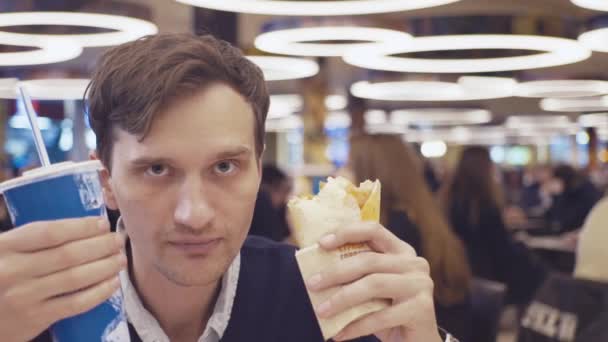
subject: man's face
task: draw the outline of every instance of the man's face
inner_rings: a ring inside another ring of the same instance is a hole
[[[226,85],[216,84],[196,94],[177,101],[155,118],[150,131],[143,141],[138,141],[138,137],[118,130],[112,152],[112,170],[106,189],[108,207],[119,207],[132,247],[133,264],[137,273],[158,272],[174,283],[186,286],[207,285],[219,280],[242,246],[250,225],[261,174],[255,151],[254,128],[254,115],[251,107],[243,97]]]

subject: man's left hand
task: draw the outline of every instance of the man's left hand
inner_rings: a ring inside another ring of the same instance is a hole
[[[324,237],[318,242],[323,249],[330,251],[347,244],[358,243],[366,243],[373,251],[359,254],[344,260],[340,264],[329,268],[307,280],[307,286],[312,292],[339,286],[343,286],[335,295],[314,309],[320,317],[328,318],[354,306],[376,299],[390,300],[391,306],[365,316],[347,325],[333,340],[341,341],[374,334],[383,342],[425,342],[440,341],[435,315],[433,299],[433,283],[430,277],[430,267],[426,260],[417,256],[413,248],[398,238],[378,223],[363,222],[342,228]]]

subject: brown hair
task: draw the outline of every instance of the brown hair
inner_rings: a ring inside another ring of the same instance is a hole
[[[441,200],[446,214],[450,215],[455,204],[460,208],[467,208],[468,212],[464,213],[471,224],[476,225],[479,221],[479,217],[484,208],[492,208],[501,210],[503,206],[502,194],[498,184],[494,179],[493,164],[487,148],[480,146],[471,146],[465,148],[446,188],[442,189]]]
[[[435,284],[435,296],[439,304],[448,305],[462,302],[468,294],[471,274],[467,257],[462,243],[454,234],[424,181],[421,162],[399,136],[391,135],[358,135],[352,137],[349,164],[358,182],[368,179],[379,179],[382,185],[381,200],[381,222],[386,225],[389,211],[394,210],[405,211],[411,221],[415,223],[420,232],[422,256],[428,260],[431,268],[431,276]]]
[[[101,160],[109,168],[114,137],[113,130],[117,127],[143,139],[148,132],[156,115],[178,98],[191,95],[215,83],[227,84],[240,94],[251,104],[255,117],[255,128],[256,152],[259,156],[263,150],[264,142],[264,126],[269,104],[269,98],[262,72],[257,66],[244,57],[240,51],[226,42],[217,39],[210,35],[197,36],[192,34],[174,34],[148,36],[116,47],[106,52],[101,58],[86,92],[89,120],[97,139],[97,150]]]

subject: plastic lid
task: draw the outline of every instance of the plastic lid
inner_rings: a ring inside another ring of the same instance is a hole
[[[78,162],[71,162],[71,161],[54,164],[48,167],[42,167],[24,172],[23,176],[0,183],[0,193],[2,193],[13,188],[38,181],[44,179],[50,179],[76,173],[82,173],[102,170],[103,166],[99,160],[90,160],[92,161]]]

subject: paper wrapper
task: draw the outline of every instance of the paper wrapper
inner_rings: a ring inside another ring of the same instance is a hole
[[[311,199],[297,199],[289,203],[289,211],[295,225],[295,236],[302,249],[295,254],[302,275],[305,280],[331,266],[338,264],[345,259],[372,250],[365,244],[346,245],[334,251],[326,251],[319,247],[316,243],[320,238],[336,229],[358,221],[370,221],[379,222],[380,214],[380,195],[381,187],[379,181],[366,181],[356,188],[347,179],[330,179],[318,195]],[[380,310],[389,306],[389,302],[382,300],[373,300],[352,308],[330,318],[324,319],[317,317],[323,335],[326,340],[334,336],[350,323],[367,314]],[[340,290],[341,286],[317,292],[307,291],[314,308],[318,306]]]
[[[327,267],[338,264],[344,260],[357,254],[372,251],[367,245],[363,244],[358,245],[349,245],[341,247],[340,249],[328,252],[316,245],[301,250],[296,253],[296,258],[303,277],[307,279]],[[327,319],[317,317],[324,339],[327,340],[337,334],[350,323],[365,315],[385,308],[389,305],[387,301],[378,299],[367,302],[349,309]],[[339,286],[316,292],[307,291],[312,304],[315,308],[330,298],[343,287]]]

